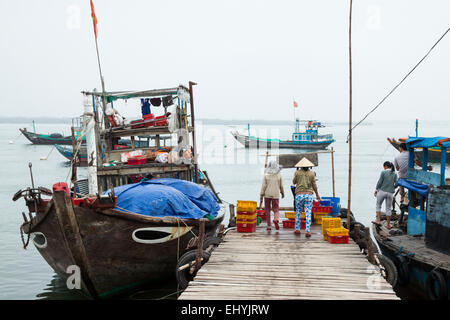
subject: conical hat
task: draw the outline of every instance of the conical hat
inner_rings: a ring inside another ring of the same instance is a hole
[[[308,159],[304,157],[305,158],[303,158],[294,166],[299,168],[304,167],[314,167],[315,165],[310,161]]]

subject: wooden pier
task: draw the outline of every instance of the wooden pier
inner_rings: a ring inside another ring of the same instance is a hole
[[[198,272],[194,279],[178,299],[203,300],[232,300],[247,299],[253,300],[304,299],[360,300],[398,299],[392,288],[360,251],[358,246],[351,238],[348,244],[331,244],[323,240],[321,225],[311,225],[311,238],[306,238],[303,229],[301,236],[295,235],[292,229],[284,229],[280,222],[280,230],[276,230],[273,226],[271,231],[266,231],[266,226],[263,222],[254,233],[238,233],[232,229],[224,236],[224,241],[213,251],[209,260]]]

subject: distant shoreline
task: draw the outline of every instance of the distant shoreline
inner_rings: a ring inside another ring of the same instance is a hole
[[[206,125],[236,125],[240,126],[249,124],[252,125],[294,125],[294,121],[278,120],[238,119],[220,119],[202,118],[198,118],[196,121]],[[54,117],[0,117],[0,124],[21,124],[28,123],[32,124],[33,120],[34,120],[36,124],[66,124],[71,125],[72,121],[72,117],[62,117],[58,118]],[[329,124],[338,125],[346,124],[349,122],[341,121],[320,121],[325,125]],[[372,125],[372,123],[368,122],[362,125]]]

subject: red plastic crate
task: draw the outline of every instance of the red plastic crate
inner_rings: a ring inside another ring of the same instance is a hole
[[[237,224],[237,232],[248,233],[255,232],[256,230],[256,223],[252,224]]]
[[[313,200],[313,207],[316,207],[320,206],[320,201]]]
[[[332,211],[332,206],[320,206],[314,207],[313,205],[312,212],[313,213],[317,212],[324,213],[331,213]]]
[[[328,240],[329,243],[336,244],[344,244],[348,243],[349,239],[349,236],[327,236]]]
[[[153,119],[155,118],[153,113],[151,113],[149,114],[143,115],[143,119],[146,120]]]
[[[283,228],[291,228],[291,229],[295,228],[295,219],[289,219],[287,220],[283,220]],[[305,219],[301,219],[301,229],[305,229],[306,225],[306,221]]]
[[[147,160],[146,156],[136,156],[128,158],[128,165],[139,165],[144,164],[148,161]]]
[[[141,128],[145,127],[144,122],[144,120],[140,119],[139,120],[135,120],[130,122],[130,124],[133,130],[134,129]]]
[[[155,118],[155,126],[166,126],[168,125],[167,121],[167,117],[165,116],[160,116]]]

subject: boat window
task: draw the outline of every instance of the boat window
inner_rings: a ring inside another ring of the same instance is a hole
[[[40,232],[34,232],[36,233],[32,233],[32,240],[36,247],[40,248],[44,248],[47,247],[47,240],[44,234]]]
[[[145,230],[138,230],[134,232],[134,236],[139,239],[142,240],[154,240],[166,237],[170,235],[170,233],[168,233],[160,231],[151,230],[147,230],[143,229]]]

